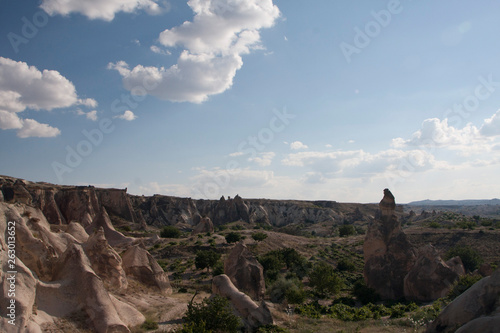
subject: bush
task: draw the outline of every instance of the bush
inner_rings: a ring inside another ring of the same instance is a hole
[[[195,264],[196,268],[201,269],[207,268],[208,272],[210,268],[215,266],[220,258],[221,254],[211,250],[207,250],[209,251],[198,251],[196,254],[195,260]]]
[[[337,264],[337,270],[340,271],[347,271],[352,272],[356,270],[356,266],[355,265],[351,260],[343,258],[344,259],[339,260],[339,261]]]
[[[354,284],[352,293],[361,303],[366,304],[371,303],[375,303],[380,300],[380,297],[373,288],[368,287],[363,279],[360,279]]]
[[[454,283],[447,296],[450,300],[453,300],[464,292],[477,282],[483,278],[479,275],[476,275],[468,274],[466,275],[460,276],[460,278],[456,281]]]
[[[354,235],[356,234],[356,230],[354,226],[352,225],[343,225],[339,227],[339,233],[340,237],[342,237]]]
[[[185,322],[182,328],[178,333],[202,333],[219,332],[236,333],[241,325],[240,319],[234,314],[227,299],[217,295],[212,298],[203,300],[201,304],[193,304],[191,301],[188,305],[188,309],[184,318],[183,318]]]
[[[324,262],[320,262],[315,265],[309,275],[310,286],[314,288],[317,293],[321,296],[325,296],[337,294],[343,286],[344,284],[342,280],[335,272],[334,268],[330,265]]]
[[[256,241],[259,242],[267,238],[268,236],[267,234],[262,232],[260,232],[252,234],[252,238]]]
[[[273,284],[269,290],[269,294],[272,302],[279,303],[285,300],[291,304],[298,304],[303,303],[306,297],[306,294],[302,287],[302,283],[296,279],[286,279],[282,277]]]
[[[142,329],[147,330],[155,330],[159,328],[159,326],[157,322],[151,319],[146,319],[142,325],[141,326]]]
[[[165,226],[161,231],[160,236],[163,238],[179,238],[181,234],[180,230],[173,226]]]
[[[448,260],[458,255],[461,259],[465,269],[469,272],[472,272],[478,268],[483,261],[479,253],[474,249],[469,246],[456,246],[447,251],[445,256],[445,260]]]
[[[234,232],[229,232],[225,237],[227,243],[234,243],[240,241],[242,237],[241,234]]]
[[[256,333],[285,333],[289,332],[289,331],[276,325],[270,325],[267,325],[259,327],[256,331]]]

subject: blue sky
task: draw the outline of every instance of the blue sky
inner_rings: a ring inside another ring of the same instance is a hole
[[[384,188],[389,187],[400,203],[423,199],[474,199],[499,197],[500,131],[499,4],[492,1],[366,1],[174,0],[27,1],[0,0],[0,173],[35,181],[126,188],[133,194],[160,194],[210,199],[237,195],[247,198],[300,199],[310,200],[323,199],[345,202],[379,202]]]

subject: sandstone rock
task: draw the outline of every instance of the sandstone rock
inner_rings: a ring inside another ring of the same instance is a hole
[[[120,232],[116,231],[112,224],[108,214],[106,210],[103,206],[100,213],[95,219],[92,224],[85,228],[86,232],[89,234],[93,233],[95,229],[103,228],[106,238],[109,244],[114,247],[117,246],[125,246],[131,244],[133,241],[133,239],[124,235]]]
[[[380,218],[371,221],[368,227],[363,248],[365,264],[364,271],[364,277],[368,286],[374,289],[384,299],[390,299],[397,300],[404,297],[404,279],[413,266],[416,260],[416,251],[405,235],[397,218],[394,214],[395,206],[394,197],[387,188],[384,192],[384,197],[379,205],[381,211]]]
[[[19,259],[41,279],[46,280],[50,280],[53,273],[53,267],[58,257],[57,251],[52,245],[44,243],[40,238],[38,234],[32,232],[27,225],[25,220],[20,214],[18,210],[25,210],[20,206],[11,205],[4,203],[6,204],[0,204],[0,217],[7,221],[15,222],[16,234],[16,254]]]
[[[452,270],[459,276],[461,276],[466,274],[464,266],[460,257],[458,256],[456,256],[446,261],[446,265]]]
[[[66,232],[73,236],[78,242],[83,243],[87,241],[89,237],[89,236],[85,230],[82,225],[74,221],[73,221],[68,224],[68,225],[66,229]]]
[[[5,211],[6,205],[0,204],[5,206],[0,206],[0,229],[2,232],[0,235],[0,261],[1,265],[0,270],[0,325],[2,332],[11,333],[17,332],[21,333],[30,332],[41,332],[40,327],[32,321],[35,301],[35,294],[37,281],[31,271],[19,258],[15,258],[15,269],[18,274],[8,273],[13,270],[8,266],[9,262],[8,249],[8,228],[13,225],[7,223],[13,221],[5,216]],[[6,316],[12,312],[8,308],[11,304],[10,299],[15,299],[14,320],[15,325],[8,324],[8,321],[14,318]],[[13,281],[15,292],[15,298],[11,294],[12,290],[11,286]]]
[[[379,206],[380,212],[381,210],[382,217],[390,217],[394,214],[396,206],[394,197],[390,190],[386,188],[385,190],[384,188],[384,196],[382,200],[380,201]]]
[[[456,271],[448,266],[441,258],[435,248],[429,244],[419,249],[418,257],[414,265],[404,279],[404,295],[407,300],[411,300],[425,302],[432,301],[447,295],[453,284],[459,277]],[[462,271],[464,270],[462,264]]]
[[[128,195],[126,189],[116,189],[96,189],[96,194],[99,200],[99,203],[106,208],[107,211],[114,216],[117,216],[125,220],[135,223],[136,221],[136,217]]]
[[[67,222],[59,208],[55,200],[55,197],[58,191],[56,188],[38,188],[36,187],[32,188],[28,187],[30,188],[30,192],[33,198],[33,205],[39,208],[50,224],[55,224],[59,225],[66,224]]]
[[[83,310],[89,318],[96,332],[130,332],[117,310],[110,296],[104,287],[102,281],[95,273],[92,269],[90,263],[81,246],[76,244],[71,244],[67,250],[61,257],[55,270],[54,281],[50,283],[40,283],[37,289],[37,295],[36,302],[38,307],[50,315],[58,317],[63,317],[80,310]]]
[[[452,332],[458,332],[462,333],[467,332],[497,332],[500,324],[500,269],[497,269],[492,275],[484,278],[479,281],[450,303],[428,327],[426,332],[441,332],[445,333]]]
[[[486,263],[484,263],[479,267],[478,271],[483,277],[492,275],[493,273],[493,269],[490,264]]]
[[[90,260],[91,266],[95,273],[105,281],[110,288],[114,288],[123,289],[127,288],[128,283],[125,272],[122,266],[122,260],[118,253],[108,244],[102,226],[89,237],[87,242],[83,246],[85,252]]]
[[[168,278],[168,274],[163,270],[149,252],[137,245],[128,248],[128,250],[123,254],[122,258],[123,264],[122,264],[126,274],[134,277],[139,281],[147,285],[157,287],[163,294],[170,294],[172,291]]]
[[[95,191],[94,187],[84,186],[77,186],[79,187],[61,188],[55,195],[55,199],[58,207],[67,222],[74,221],[78,221],[86,228],[98,214],[100,210],[100,206]]]
[[[235,246],[226,259],[224,263],[224,271],[231,280],[235,287],[248,295],[255,300],[259,300],[263,299],[265,292],[265,283],[262,266],[243,243],[241,242]]]
[[[214,226],[212,222],[209,217],[203,217],[193,230],[191,234],[194,235],[201,233],[213,233],[214,231]]]
[[[223,274],[214,277],[212,281],[212,291],[213,293],[227,298],[237,313],[242,319],[247,327],[251,329],[257,327],[274,323],[271,313],[264,302],[259,306],[248,296],[237,289],[233,284],[227,275]]]

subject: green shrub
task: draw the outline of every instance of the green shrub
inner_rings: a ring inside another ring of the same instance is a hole
[[[234,243],[240,241],[242,237],[241,234],[234,232],[229,232],[225,237],[227,243]]]
[[[213,298],[205,299],[199,304],[193,304],[191,301],[188,305],[188,309],[184,318],[183,318],[185,322],[181,330],[176,331],[179,333],[204,333],[219,332],[236,333],[241,325],[240,319],[234,314],[229,304],[228,300],[216,294]]]
[[[343,225],[339,227],[339,235],[340,237],[344,237],[354,235],[356,234],[356,230],[354,226],[352,225]]]
[[[380,297],[373,288],[368,287],[365,282],[364,279],[359,279],[361,280],[356,281],[353,287],[352,293],[362,304],[375,303],[380,300]]]
[[[209,251],[198,251],[196,254],[195,260],[195,264],[196,268],[201,269],[207,268],[207,272],[212,267],[214,267],[217,263],[221,256],[221,254],[216,252],[212,250],[207,250]]]
[[[281,276],[269,289],[269,293],[271,300],[276,303],[280,303],[284,300],[291,304],[296,304],[303,303],[306,297],[306,293],[303,289],[302,284],[298,279],[287,279]]]
[[[159,326],[157,322],[153,320],[148,318],[144,322],[141,326],[142,329],[147,330],[155,330],[159,328]]]
[[[437,229],[442,227],[441,226],[438,222],[437,222],[434,221],[429,223],[429,227]]]
[[[252,238],[256,241],[259,242],[267,238],[268,236],[267,234],[262,232],[260,232],[252,234]]]
[[[448,260],[458,255],[461,259],[465,269],[469,272],[472,272],[479,267],[483,260],[479,253],[474,249],[469,246],[456,246],[447,251],[445,255],[445,260]]]
[[[453,300],[464,292],[477,282],[483,278],[479,275],[476,275],[468,274],[466,275],[460,276],[460,278],[456,281],[454,283],[447,296],[450,300]]]
[[[255,332],[256,333],[285,333],[289,332],[289,331],[276,325],[272,325],[271,324],[263,326],[262,326],[258,328]]]
[[[340,290],[344,284],[342,280],[335,272],[334,268],[330,265],[324,262],[319,262],[314,266],[312,270],[309,274],[309,282],[311,287],[321,296],[336,295]]]
[[[161,230],[160,235],[163,238],[179,238],[181,234],[180,230],[173,226],[166,226]]]
[[[337,264],[337,270],[340,271],[345,271],[352,272],[356,270],[356,268],[355,264],[351,260],[344,258],[340,260],[339,261]]]

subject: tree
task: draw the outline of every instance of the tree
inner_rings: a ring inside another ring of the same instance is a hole
[[[267,238],[269,236],[265,233],[261,232],[257,232],[257,233],[252,234],[252,238],[256,241],[259,242]]]
[[[196,254],[195,260],[195,264],[196,268],[201,269],[207,268],[208,272],[212,266],[213,268],[217,263],[221,256],[221,254],[216,252],[212,250],[207,250],[209,251],[198,251]]]
[[[458,255],[461,259],[465,269],[469,272],[472,272],[479,267],[483,260],[478,252],[474,249],[469,246],[456,246],[450,249],[449,249],[445,256],[445,260],[448,260]]]
[[[179,238],[181,234],[180,230],[173,226],[165,226],[161,231],[160,236],[163,238]]]
[[[241,234],[234,232],[229,232],[225,237],[227,243],[234,243],[240,241],[242,237]]]
[[[215,297],[204,299],[200,304],[195,304],[191,301],[188,305],[188,309],[184,318],[184,324],[182,328],[179,332],[184,333],[204,333],[219,332],[236,333],[241,325],[240,319],[233,312],[227,299],[215,294]]]
[[[350,236],[351,235],[355,235],[356,233],[355,227],[352,225],[343,225],[339,227],[339,233],[340,237]]]
[[[319,295],[324,296],[333,295],[338,293],[343,286],[343,282],[341,278],[336,274],[334,268],[330,265],[324,262],[318,262],[313,268],[309,275],[310,286],[312,286]]]

